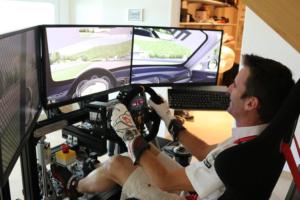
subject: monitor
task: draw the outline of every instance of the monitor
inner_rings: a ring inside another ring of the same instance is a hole
[[[130,84],[130,77],[133,31],[133,26],[102,26],[90,25],[52,26],[44,26],[43,55],[45,59],[43,77],[45,81],[43,88],[45,92],[43,96],[43,105],[46,107],[56,107],[84,99],[90,99],[94,96],[106,92],[116,90],[116,89]]]
[[[39,36],[38,27],[31,28],[3,35],[0,35],[0,118],[0,168],[1,186],[5,183],[20,153],[23,146],[27,140],[34,127],[34,123],[37,119],[41,106],[39,96],[38,75],[38,69],[40,65],[39,42]]]
[[[170,86],[187,84],[188,85],[215,85],[217,82],[223,31],[221,30],[205,30],[197,29],[177,28],[155,27],[134,27],[134,38],[133,55],[131,81],[132,84],[144,84],[154,86]]]

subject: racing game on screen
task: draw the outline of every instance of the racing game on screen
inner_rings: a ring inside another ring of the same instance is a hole
[[[130,83],[130,73],[132,46],[132,37],[133,27],[83,27],[46,27],[46,37],[47,49],[49,57],[49,62],[46,66],[46,93],[48,105],[67,102],[75,99],[126,85]]]
[[[136,84],[165,85],[171,85],[185,83],[194,84],[215,84],[217,80],[217,76],[220,59],[220,54],[222,39],[222,31],[216,30],[201,30],[191,29],[147,27],[135,27],[134,30],[133,66],[132,70],[131,83]]]

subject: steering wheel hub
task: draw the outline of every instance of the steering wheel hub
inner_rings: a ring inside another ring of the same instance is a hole
[[[161,103],[162,101],[161,97],[157,95],[155,91],[149,87],[138,86],[134,86],[134,87],[128,90],[121,91],[118,96],[117,99],[126,106],[132,117],[135,123],[137,128],[145,139],[149,141],[153,140],[156,136],[158,132],[160,123],[160,118],[156,112],[149,106],[147,102],[146,93],[150,95],[151,100],[157,103]]]

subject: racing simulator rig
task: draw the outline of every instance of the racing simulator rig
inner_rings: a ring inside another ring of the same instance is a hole
[[[0,104],[1,116],[0,141],[1,147],[0,151],[1,199],[10,200],[8,177],[17,159],[21,155],[22,172],[23,176],[24,198],[32,200],[47,199],[64,199],[66,195],[62,187],[55,177],[55,173],[52,169],[64,168],[79,177],[84,177],[99,165],[99,157],[105,155],[111,155],[127,151],[126,147],[110,126],[110,115],[113,107],[116,103],[121,102],[126,105],[142,135],[149,141],[156,141],[155,145],[161,145],[165,140],[156,137],[159,130],[160,118],[147,103],[148,97],[157,103],[161,103],[161,98],[151,87],[170,86],[169,95],[188,88],[194,89],[194,95],[200,86],[213,86],[217,84],[218,70],[223,32],[219,30],[207,30],[158,27],[78,25],[42,25],[0,36],[0,91]],[[188,165],[191,155],[182,148],[177,148],[172,144],[161,148],[183,165]],[[85,194],[79,199],[117,199],[120,194],[120,187],[115,190],[99,194]],[[48,141],[47,136],[57,130],[62,130],[63,143],[55,145]],[[62,106],[78,103],[79,109],[68,112],[61,111]],[[223,105],[229,101],[224,92],[210,94],[201,89],[206,92],[202,97],[221,95],[224,100]],[[186,108],[184,102],[172,104],[174,108]],[[43,107],[46,114],[46,119],[38,120]],[[116,98],[109,98],[109,93],[119,92]],[[205,109],[221,109],[215,105]],[[197,107],[187,106],[194,109]]]

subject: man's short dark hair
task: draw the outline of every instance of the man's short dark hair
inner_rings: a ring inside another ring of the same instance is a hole
[[[246,90],[242,97],[243,98],[251,96],[255,96],[259,99],[260,105],[258,112],[260,116],[262,121],[265,123],[269,122],[274,116],[278,110],[291,89],[295,83],[292,78],[292,74],[290,70],[284,65],[276,61],[258,56],[245,54],[243,57],[243,66],[250,68],[250,74],[246,82]]]

